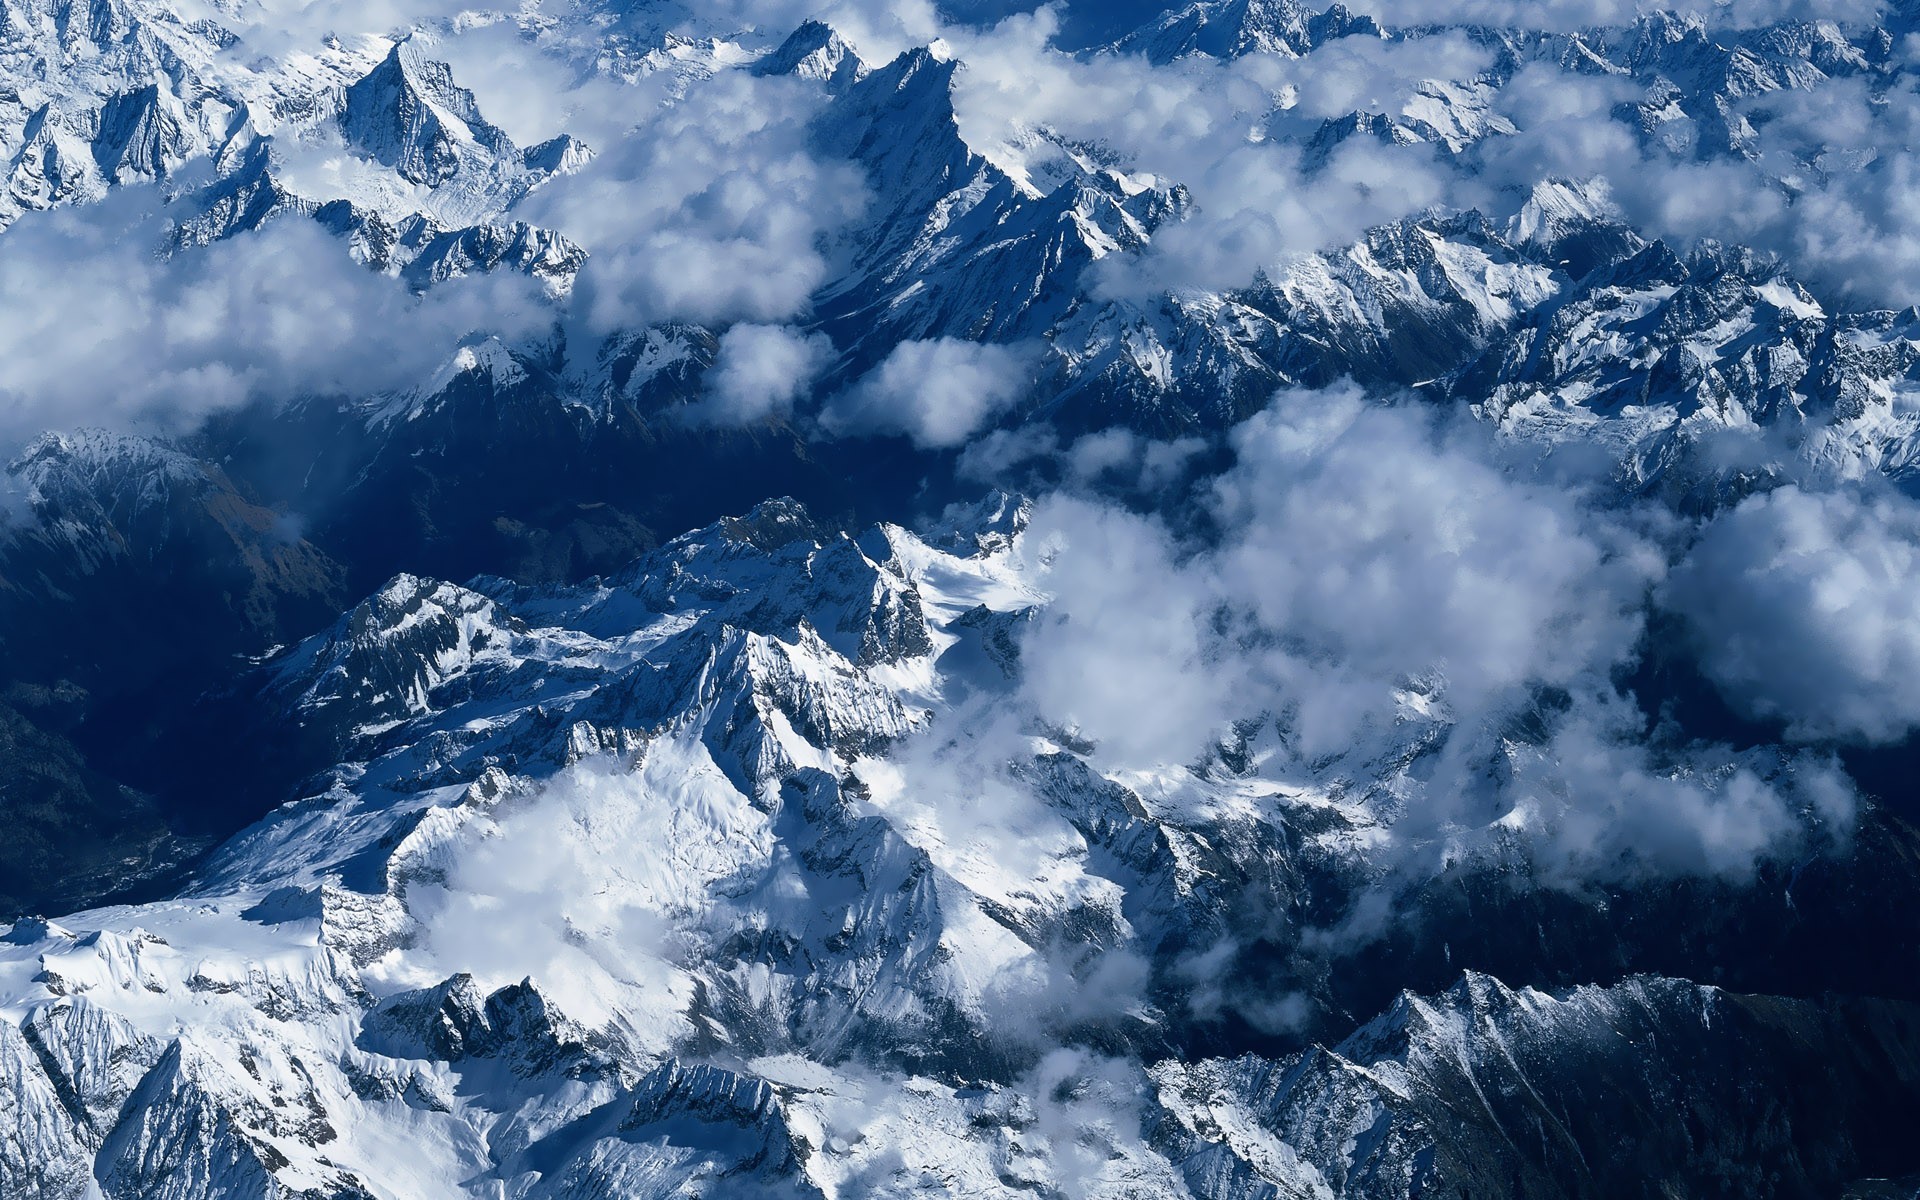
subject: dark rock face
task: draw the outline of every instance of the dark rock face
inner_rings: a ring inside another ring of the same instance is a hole
[[[90,690],[135,691],[172,672],[197,670],[217,679],[220,658],[298,635],[338,603],[344,579],[339,566],[303,538],[299,523],[250,499],[222,469],[170,446],[144,439],[104,434],[45,438],[7,468],[11,485],[28,496],[27,510],[0,526],[0,633],[15,676],[47,684],[64,678]]]
[[[1828,1196],[1857,1181],[1907,1169],[1911,1156],[1903,1126],[1920,1088],[1920,1008],[1869,1000],[1796,1001],[1734,994],[1681,981],[1647,977],[1555,995],[1510,989],[1490,977],[1471,974],[1438,997],[1404,996],[1389,1010],[1332,1049],[1317,1048],[1278,1062],[1252,1058],[1164,1068],[1159,1075],[1164,1112],[1157,1136],[1200,1196],[1299,1195],[1265,1174],[1260,1160],[1198,1137],[1201,1117],[1245,1119],[1286,1142],[1341,1196]]]
[[[164,868],[259,809],[260,799],[207,796],[182,803],[170,788],[210,765],[181,740],[192,735],[184,719],[204,692],[224,686],[249,655],[296,636],[339,605],[345,574],[282,514],[248,500],[225,472],[172,448],[135,438],[91,435],[44,440],[9,467],[12,484],[30,495],[27,512],[0,519],[0,657],[4,657],[8,755],[16,769],[7,776],[5,809],[24,823],[7,909],[14,911],[75,904],[110,895]]]
[[[4,812],[9,831],[0,852],[0,912],[64,912],[101,896],[112,895],[172,866],[196,847],[171,831],[152,798],[117,783],[87,766],[80,752],[68,740],[37,726],[17,710],[0,703],[0,812]]]
[[[349,141],[377,160],[395,168],[404,179],[431,187],[444,182],[461,169],[465,143],[475,143],[496,157],[510,157],[515,151],[505,134],[482,118],[471,93],[455,84],[448,66],[425,57],[410,40],[398,43],[379,66],[347,90],[340,124]]]

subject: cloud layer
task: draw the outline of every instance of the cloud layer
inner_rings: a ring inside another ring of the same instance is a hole
[[[462,339],[477,331],[521,339],[551,323],[552,312],[531,280],[510,273],[453,280],[420,298],[399,280],[372,273],[347,257],[341,242],[308,221],[280,221],[200,250],[160,257],[161,224],[146,211],[152,192],[128,188],[102,204],[27,215],[0,239],[0,440],[23,440],[42,430],[99,424],[177,434],[214,412],[255,400],[337,395],[360,396],[423,381]]]
[[[1224,62],[1196,55],[1157,66],[1135,55],[1065,53],[1057,43],[1074,7],[1001,12],[839,2],[823,13],[873,62],[935,37],[964,62],[954,93],[959,129],[973,147],[1022,178],[1045,178],[1070,149],[1189,189],[1191,215],[1163,229],[1144,252],[1108,255],[1094,270],[1093,295],[1147,301],[1165,288],[1236,288],[1305,254],[1348,245],[1375,225],[1436,207],[1510,214],[1542,177],[1604,178],[1625,214],[1647,233],[1686,242],[1713,236],[1778,253],[1834,301],[1904,306],[1920,259],[1920,219],[1911,203],[1920,112],[1910,45],[1894,44],[1885,65],[1819,55],[1832,77],[1795,68],[1783,89],[1731,88],[1721,114],[1707,96],[1681,96],[1690,118],[1661,124],[1637,108],[1666,64],[1632,79],[1508,57],[1494,38],[1460,30],[1334,40],[1297,59],[1255,54]],[[487,17],[426,0],[337,7],[263,3],[217,14],[242,33],[240,55],[312,53],[331,32],[372,53],[370,36],[416,28],[489,114],[524,143],[571,130],[599,152],[593,162],[522,199],[509,215],[565,233],[590,254],[560,318],[583,355],[608,334],[658,322],[805,326],[813,299],[841,268],[837,249],[887,182],[819,152],[807,130],[829,96],[815,81],[762,77],[740,67],[798,23],[802,10],[778,1],[663,10],[614,22],[605,52],[567,23]],[[12,439],[45,425],[137,420],[142,413],[176,429],[239,397],[298,389],[366,391],[392,385],[467,334],[536,328],[545,316],[509,283],[465,282],[423,302],[355,275],[340,246],[289,226],[155,263],[152,192],[77,214],[20,222],[0,252],[0,323],[46,351],[11,371]],[[903,434],[926,448],[949,448],[984,428],[1019,399],[1017,355],[936,338],[908,345],[826,409],[824,428],[844,435]],[[1713,32],[1672,69],[1711,81],[1738,31],[1785,19],[1870,20],[1880,6],[1744,0],[1699,9]],[[703,420],[747,419],[802,403],[813,353],[788,355],[794,383],[749,378],[725,369]],[[1463,15],[1529,29],[1570,30],[1637,19],[1643,6],[1621,0],[1520,5],[1487,1]],[[1389,117],[1418,138],[1325,138],[1323,124],[1357,114]],[[1391,0],[1376,12],[1393,29],[1464,14],[1420,0]],[[89,341],[88,296],[103,299],[95,326],[127,330],[127,336]],[[681,57],[648,55],[663,32],[687,39]],[[1721,121],[1739,144],[1703,156]],[[289,150],[288,173],[313,166]]]
[[[835,438],[897,437],[924,451],[966,451],[965,469],[987,478],[1038,460],[1067,488],[1040,507],[1032,540],[1055,600],[1026,643],[1022,703],[1120,768],[1200,761],[1237,722],[1263,717],[1285,736],[1274,760],[1290,770],[1389,750],[1421,721],[1449,731],[1408,788],[1424,797],[1401,828],[1429,848],[1465,832],[1524,827],[1555,870],[1597,874],[1650,864],[1730,874],[1791,839],[1806,806],[1842,807],[1814,759],[1759,760],[1672,737],[1658,743],[1617,680],[1635,664],[1653,597],[1691,623],[1702,668],[1736,707],[1798,741],[1894,742],[1920,724],[1920,694],[1910,694],[1920,618],[1901,592],[1920,532],[1902,501],[1869,493],[1782,490],[1695,525],[1619,501],[1600,480],[1536,472],[1465,423],[1348,389],[1290,393],[1212,447],[1236,459],[1196,505],[1146,516],[1090,497],[1103,486],[1149,494],[1183,485],[1210,447],[1125,433],[1006,429],[1034,396],[1044,345],[987,345],[946,335],[902,342],[859,379],[834,377],[835,347],[808,323],[885,181],[819,150],[810,123],[833,99],[821,81],[764,77],[742,67],[803,15],[782,3],[668,13],[674,50],[621,17],[598,49],[538,21],[490,22],[435,5],[248,9],[239,20],[256,43],[318,41],[322,26],[370,32],[419,23],[516,138],[581,132],[598,154],[500,213],[564,233],[590,254],[569,297],[555,302],[511,274],[452,279],[421,295],[353,263],[344,242],[299,219],[165,258],[159,190],[129,186],[102,204],[27,216],[0,238],[0,439],[89,422],[183,432],[208,413],[254,400],[374,392],[418,382],[464,337],[532,338],[558,327],[582,374],[609,337],[652,325],[698,322],[719,339],[705,394],[683,416],[700,427],[786,420]],[[932,5],[833,5],[825,14],[873,61],[934,36],[963,61],[953,101],[961,135],[1019,181],[1096,164],[1188,188],[1190,215],[1161,229],[1144,251],[1104,253],[1078,303],[1122,299],[1149,324],[1161,292],[1242,287],[1306,254],[1347,247],[1380,223],[1438,208],[1511,215],[1543,177],[1599,178],[1639,229],[1681,242],[1719,236],[1779,254],[1838,302],[1908,303],[1920,249],[1914,182],[1920,96],[1905,43],[1870,65],[1834,48],[1831,69],[1690,102],[1685,119],[1647,103],[1658,71],[1727,74],[1728,32],[1789,16],[1871,16],[1871,10],[1755,0],[1711,9],[1712,38],[1675,29],[1688,57],[1624,77],[1524,59],[1484,31],[1338,39],[1298,59],[1064,53],[1059,9],[1015,13],[991,25],[949,23]],[[1486,3],[1467,16],[1561,31],[1636,17],[1629,3]],[[1377,13],[1395,27],[1463,15],[1419,0],[1394,0]],[[1386,137],[1338,123],[1378,115]],[[941,210],[920,236],[942,238]]]
[[[1295,784],[1346,778],[1379,792],[1400,847],[1388,855],[1418,874],[1517,838],[1547,877],[1577,880],[1666,872],[1744,875],[1763,856],[1803,846],[1808,810],[1840,832],[1851,822],[1851,785],[1822,758],[1747,754],[1658,733],[1618,680],[1636,664],[1651,600],[1676,556],[1689,555],[1668,589],[1676,604],[1741,573],[1751,519],[1734,514],[1734,531],[1711,527],[1690,554],[1691,528],[1644,509],[1616,506],[1598,482],[1552,477],[1502,455],[1479,429],[1416,407],[1384,407],[1349,388],[1325,393],[1287,393],[1237,435],[1238,464],[1217,482],[1211,507],[1222,535],[1199,546],[1182,545],[1158,520],[1066,495],[1038,509],[1029,542],[1053,599],[1023,644],[1023,698],[1038,713],[1094,743],[1096,759],[1122,770],[1204,760],[1210,747],[1256,717],[1278,724],[1262,770]],[[1861,644],[1887,633],[1884,623],[1851,637],[1809,598],[1824,574],[1810,567],[1769,592],[1719,602],[1746,606],[1733,620],[1759,644],[1799,636],[1815,659],[1836,636]],[[1767,699],[1805,664],[1785,655],[1776,678],[1737,678],[1745,658],[1734,645],[1707,653],[1721,678]],[[1799,697],[1801,714],[1846,689],[1871,706],[1877,676],[1836,679],[1827,695]]]

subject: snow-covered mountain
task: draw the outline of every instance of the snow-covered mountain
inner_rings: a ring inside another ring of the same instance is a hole
[[[1441,212],[1380,227],[1353,244],[1272,268],[1249,287],[1108,298],[1092,267],[1147,251],[1162,226],[1183,222],[1193,203],[1183,184],[1112,150],[1030,131],[1045,153],[1024,164],[972,147],[955,121],[954,74],[965,65],[938,47],[871,64],[828,26],[812,21],[778,44],[760,33],[695,52],[666,18],[627,36],[658,39],[658,53],[621,70],[687,79],[734,70],[798,80],[822,96],[810,148],[860,171],[873,194],[811,299],[812,321],[836,346],[832,380],[852,381],[902,341],[944,338],[1045,346],[1036,393],[1011,420],[1044,419],[1078,432],[1119,423],[1148,431],[1212,432],[1263,404],[1274,388],[1350,377],[1374,384],[1421,384],[1460,368],[1491,341],[1545,312],[1594,271],[1623,264],[1647,242],[1597,183],[1543,179],[1503,212]],[[95,200],[116,184],[171,179],[164,245],[177,253],[298,215],[346,238],[352,256],[421,290],[453,278],[499,270],[530,274],[552,295],[565,295],[595,248],[514,215],[533,190],[592,161],[592,150],[568,134],[522,149],[491,123],[423,36],[332,45],[324,55],[239,63],[222,49],[237,35],[142,6],[112,4],[82,28],[55,12],[22,11],[14,72],[58,81],[65,94],[19,116],[15,159],[46,186],[13,191],[20,210]],[[1490,60],[1477,74],[1424,82],[1398,110],[1305,121],[1283,97],[1259,136],[1299,144],[1309,169],[1357,138],[1406,149],[1431,147],[1468,168],[1520,132],[1502,113],[1504,92],[1538,63],[1619,82],[1618,124],[1661,155],[1746,159],[1778,177],[1783,196],[1806,187],[1802,174],[1872,170],[1872,153],[1821,156],[1820,147],[1763,145],[1746,110],[1780,92],[1808,92],[1833,81],[1863,81],[1873,95],[1901,89],[1904,69],[1886,47],[1901,29],[1789,22],[1723,36],[1697,18],[1655,14],[1629,27],[1549,35],[1475,27],[1464,33]],[[1089,56],[1143,56],[1173,72],[1216,59],[1294,57],[1353,39],[1414,47],[1450,34],[1438,26],[1385,31],[1371,18],[1280,3],[1185,5]],[[576,347],[554,389],[565,403],[594,402],[608,356],[643,330],[623,330],[591,355]],[[112,88],[165,66],[183,82],[121,94]],[[347,155],[353,171],[303,169],[319,154]],[[671,323],[643,336],[684,341]],[[575,54],[570,34],[538,33]]]
[[[1388,1195],[1522,1179],[1529,1196],[1694,1188],[1792,1172],[1786,1191],[1832,1189],[1894,1156],[1904,1134],[1884,1119],[1920,1087],[1906,1010],[1755,999],[1653,977],[1550,997],[1473,975],[1431,1000],[1405,996],[1337,1047],[1275,1060],[1213,1057],[1220,985],[1193,960],[1227,954],[1250,894],[1307,916],[1316,892],[1367,874],[1366,846],[1392,814],[1313,776],[1204,763],[1147,780],[1106,776],[1078,750],[1029,728],[943,781],[911,748],[954,735],[953,715],[1008,691],[1018,626],[1044,600],[1018,505],[1000,496],[930,542],[892,525],[849,536],[780,501],[671,542],[620,574],[576,589],[397,578],[328,629],[264,665],[251,685],[339,756],[298,799],[223,846],[172,899],[15,924],[0,945],[9,1131],[0,1164],[27,1196],[546,1195],[1019,1193],[1074,1184],[1104,1195]],[[1263,980],[1273,1019],[1313,1028],[1345,997],[1326,976]],[[1651,1089],[1629,1119],[1589,1108],[1628,1082]],[[1603,1153],[1623,1129],[1649,1132],[1631,1169]],[[1735,1094],[1718,1090],[1724,1063],[1768,1064]],[[1682,1135],[1663,1113],[1678,1104],[1694,1124]],[[1336,952],[1321,969],[1365,971]]]
[[[0,820],[0,1199],[982,1195],[986,1197],[1913,1196],[1920,1173],[1906,1114],[1920,1108],[1920,835],[1913,800],[1920,341],[1905,204],[1920,93],[1910,4],[1793,20],[1794,5],[1721,5],[1704,14],[1475,4],[1465,25],[1412,1],[1315,9],[1287,0],[1005,7],[602,2],[315,12],[269,0],[0,0]]]

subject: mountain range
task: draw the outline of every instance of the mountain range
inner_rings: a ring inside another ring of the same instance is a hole
[[[1899,193],[1919,13],[1653,12],[1574,23],[1255,0],[877,15],[872,6],[533,4],[513,13],[327,13],[138,0],[0,2],[0,295],[19,328],[0,385],[0,815],[0,1193],[38,1200],[683,1196],[1542,1197],[1920,1195],[1920,929],[1909,573],[1920,560],[1920,317],[1897,245],[1869,255],[1838,217],[1850,197]]]

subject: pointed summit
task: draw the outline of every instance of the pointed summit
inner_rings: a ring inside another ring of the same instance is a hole
[[[886,65],[867,73],[815,124],[815,141],[831,156],[856,158],[880,179],[904,180],[944,189],[973,170],[977,160],[960,135],[952,100],[952,82],[959,64],[924,46],[906,51]]]
[[[508,136],[482,118],[472,93],[454,83],[449,66],[431,60],[410,39],[395,44],[385,61],[347,90],[340,123],[349,142],[376,160],[393,167],[410,182],[436,186],[459,172],[463,161],[477,150],[494,159],[519,155]]]
[[[1505,233],[1508,242],[1560,267],[1576,279],[1603,265],[1620,262],[1638,253],[1647,244],[1626,224],[1604,180],[1573,181],[1546,179],[1535,184],[1525,205],[1508,221]]]
[[[570,134],[562,134],[526,149],[522,157],[527,169],[544,174],[569,174],[581,168],[593,158],[593,150]]]
[[[173,95],[151,84],[110,98],[101,110],[99,135],[92,148],[103,177],[120,180],[136,178],[156,179],[165,177],[170,169],[189,155],[190,143],[185,117]]]
[[[825,22],[810,19],[801,25],[775,50],[753,65],[754,74],[766,76],[789,76],[826,82],[831,92],[838,94],[867,75],[870,69],[849,44]]]

